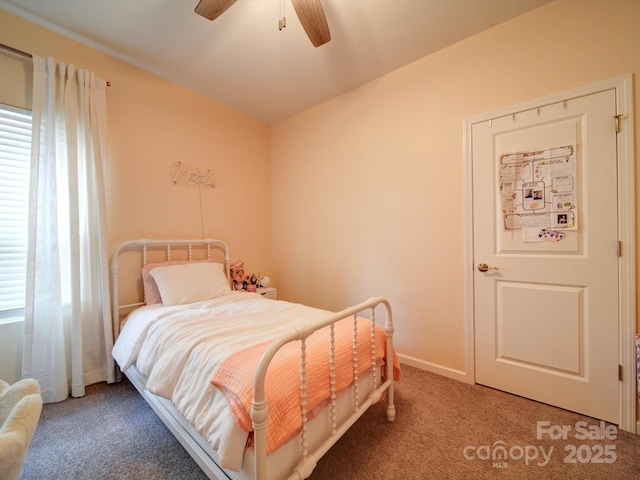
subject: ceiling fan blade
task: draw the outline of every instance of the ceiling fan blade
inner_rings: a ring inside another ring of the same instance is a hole
[[[312,43],[316,47],[323,45],[331,40],[331,36],[327,22],[320,0],[292,0],[293,5],[297,15],[304,29]]]
[[[210,20],[214,20],[223,13],[234,4],[237,0],[201,0],[195,8],[195,12],[204,17]]]

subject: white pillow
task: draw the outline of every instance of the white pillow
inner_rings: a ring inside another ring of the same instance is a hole
[[[223,266],[218,263],[190,263],[186,264],[154,268],[150,273],[156,282],[163,304],[168,306],[173,305],[185,304],[214,298],[231,292],[229,283],[223,271]]]

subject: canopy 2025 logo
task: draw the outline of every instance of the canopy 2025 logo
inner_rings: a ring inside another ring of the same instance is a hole
[[[562,461],[567,464],[612,463],[617,459],[614,443],[591,443],[594,441],[613,441],[617,439],[618,431],[616,425],[608,425],[602,420],[596,426],[585,421],[579,421],[572,425],[553,425],[548,421],[538,421],[536,425],[536,439],[571,442],[576,441],[582,442],[590,441],[590,443],[568,443],[564,445]],[[524,462],[525,465],[546,466],[551,459],[554,452],[555,445],[509,445],[503,440],[498,440],[490,444],[475,446],[466,446],[463,450],[464,459],[471,460],[491,461],[494,468],[508,468],[510,462]]]

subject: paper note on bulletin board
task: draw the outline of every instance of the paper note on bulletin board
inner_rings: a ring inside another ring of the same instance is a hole
[[[577,230],[576,177],[575,145],[569,145],[536,151],[507,153],[500,155],[498,168],[500,196],[503,216],[504,231],[535,228],[547,228],[571,230]]]

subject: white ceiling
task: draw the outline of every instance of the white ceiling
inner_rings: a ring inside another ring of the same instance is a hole
[[[197,0],[0,0],[1,8],[77,40],[268,123],[279,121],[372,80],[411,62],[544,4],[550,0],[321,0],[333,38],[328,44],[314,48],[301,27],[290,0],[283,0],[288,26],[279,32],[281,0],[240,0],[216,20],[208,21],[194,12]]]

